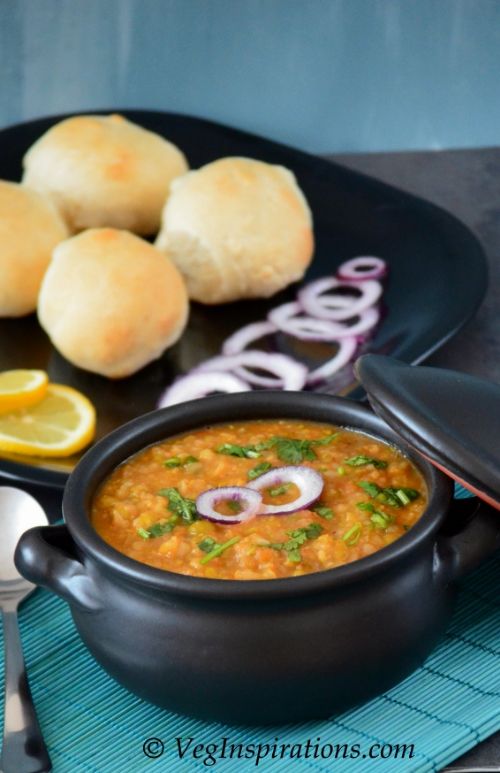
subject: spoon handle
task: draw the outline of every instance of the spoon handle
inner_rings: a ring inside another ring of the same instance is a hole
[[[27,677],[17,619],[17,608],[3,609],[3,623],[5,658],[5,707],[3,744],[0,765],[1,773],[47,773],[53,769],[42,735],[34,707]]]

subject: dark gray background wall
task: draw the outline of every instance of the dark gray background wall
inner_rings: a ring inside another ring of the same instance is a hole
[[[0,0],[0,126],[51,113],[111,106],[145,107],[197,114],[257,132],[316,152],[493,145],[500,143],[500,0]]]

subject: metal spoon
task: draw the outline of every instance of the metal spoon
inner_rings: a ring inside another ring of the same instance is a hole
[[[46,525],[48,521],[43,509],[32,496],[17,488],[0,486],[0,608],[2,612],[5,656],[5,706],[3,747],[0,759],[0,772],[5,773],[44,773],[53,770],[36,715],[27,678],[17,620],[18,604],[37,587],[20,576],[14,564],[13,558],[16,545],[22,533],[34,526]]]

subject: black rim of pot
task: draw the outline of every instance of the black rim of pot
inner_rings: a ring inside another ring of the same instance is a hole
[[[452,481],[419,456],[381,420],[359,402],[318,393],[261,391],[208,397],[145,414],[114,431],[97,443],[86,453],[70,476],[64,492],[63,513],[71,535],[83,553],[121,580],[161,591],[201,598],[249,600],[308,595],[312,593],[332,590],[351,583],[361,581],[390,568],[418,549],[437,532],[448,509],[452,496]],[[145,448],[168,438],[200,427],[223,423],[265,418],[286,418],[335,424],[367,434],[396,446],[406,454],[422,473],[428,489],[428,505],[421,517],[409,531],[389,545],[368,556],[338,567],[296,577],[261,580],[232,580],[210,579],[180,574],[149,566],[126,556],[104,541],[91,525],[88,512],[93,496],[99,485],[118,465]]]

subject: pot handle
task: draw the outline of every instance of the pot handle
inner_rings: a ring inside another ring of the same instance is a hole
[[[472,497],[464,500],[454,500],[450,513],[445,522],[443,530],[439,535],[435,551],[435,567],[436,575],[445,582],[454,581],[459,579],[474,569],[484,560],[500,548],[500,512],[477,497]]]
[[[65,524],[61,525],[35,527],[25,532],[21,537],[16,548],[14,559],[15,565],[24,577],[35,584],[48,588],[68,602],[85,611],[98,611],[102,606],[98,587],[89,575],[85,566],[77,557],[75,544]]]

